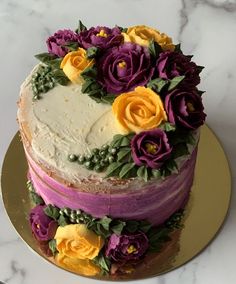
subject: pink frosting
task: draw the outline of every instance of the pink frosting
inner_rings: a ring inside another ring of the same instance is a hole
[[[190,190],[192,185],[197,152],[197,147],[192,153],[189,159],[182,166],[178,174],[174,174],[168,177],[163,181],[159,183],[154,183],[153,181],[147,182],[141,190],[127,190],[127,193],[115,193],[111,194],[105,193],[96,193],[82,192],[75,188],[66,186],[60,183],[48,175],[27,155],[29,163],[29,173],[36,191],[44,200],[46,204],[51,204],[60,208],[67,207],[74,209],[80,209],[90,214],[95,217],[109,216],[113,218],[140,220],[147,220],[154,225],[158,225],[163,223],[167,219],[175,212],[185,206],[188,199]]]

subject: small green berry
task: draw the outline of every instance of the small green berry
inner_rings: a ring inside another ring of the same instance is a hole
[[[100,161],[100,157],[96,155],[94,156],[92,161],[96,164]]]
[[[91,161],[86,161],[84,164],[87,169],[92,170],[94,165]]]
[[[65,215],[69,216],[71,211],[70,208],[64,208],[63,211],[65,214]]]
[[[103,168],[102,166],[98,164],[99,165],[95,165],[94,169],[96,172],[100,172],[104,169]]]
[[[99,153],[99,149],[98,148],[94,148],[93,150],[92,148],[92,153],[95,154],[95,155]]]
[[[113,147],[114,148],[110,148],[109,151],[112,155],[113,153],[113,155],[117,153],[117,148]]]
[[[76,214],[79,215],[81,214],[81,210],[77,209],[79,210],[76,210]]]
[[[107,145],[103,145],[102,148],[102,150],[106,150],[104,151],[108,150],[109,146]]]
[[[85,161],[85,157],[83,155],[79,155],[81,156],[78,156],[78,160],[76,161],[80,164],[83,164]]]
[[[70,162],[74,162],[78,160],[78,156],[74,154],[70,154],[68,155],[68,159]]]
[[[89,161],[93,158],[93,155],[89,154],[85,156],[85,158],[88,162]]]
[[[108,161],[110,164],[114,162],[115,160],[115,158],[111,155],[109,156],[108,157]]]
[[[103,150],[102,149],[99,153],[101,157],[105,157],[106,156],[106,152]]]

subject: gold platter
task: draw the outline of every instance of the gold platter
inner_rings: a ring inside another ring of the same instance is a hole
[[[123,276],[98,276],[94,279],[113,280],[127,280],[142,279],[159,275],[165,273],[178,267],[190,260],[205,248],[216,235],[221,227],[226,216],[229,207],[231,192],[231,179],[229,166],[224,152],[215,134],[207,126],[203,126],[201,132],[201,137],[196,168],[195,173],[195,177],[190,199],[188,203],[184,221],[184,225],[183,229],[175,232],[173,236],[173,241],[170,241],[158,255],[154,255],[146,258],[144,262],[137,270]],[[3,201],[8,215],[13,225],[18,233],[28,246],[45,259],[55,264],[53,260],[46,257],[41,251],[31,233],[31,229],[28,222],[28,216],[31,205],[26,188],[27,172],[27,165],[22,145],[20,141],[19,133],[17,133],[10,144],[3,163],[1,184]]]

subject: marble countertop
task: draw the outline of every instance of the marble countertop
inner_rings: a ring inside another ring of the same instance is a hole
[[[181,42],[185,54],[194,54],[194,60],[200,65],[205,66],[202,76],[201,89],[208,91],[204,97],[208,124],[218,136],[227,154],[232,172],[233,190],[235,189],[236,173],[236,57],[236,0],[174,0],[170,1],[152,0],[82,0],[58,1],[48,0],[41,1],[33,0],[0,0],[0,6],[0,70],[0,84],[1,88],[0,99],[0,167],[8,146],[12,138],[17,131],[16,114],[16,103],[18,96],[20,84],[36,63],[33,55],[45,51],[45,39],[59,28],[74,28],[79,18],[88,26],[100,24],[111,25],[129,26],[143,23],[157,28],[173,37],[175,42]],[[203,252],[188,263],[178,269],[159,277],[140,282],[146,284],[223,284],[236,284],[236,267],[235,262],[236,248],[235,244],[236,224],[236,202],[234,192],[228,217],[219,235]],[[14,230],[4,211],[2,201],[0,201],[0,281],[9,284],[58,284],[99,283],[99,282],[78,277],[47,263],[29,250]]]

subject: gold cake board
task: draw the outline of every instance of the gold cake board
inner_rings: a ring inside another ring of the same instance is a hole
[[[216,235],[219,231],[227,214],[230,202],[231,190],[231,178],[229,166],[223,149],[215,135],[209,127],[203,126],[201,130],[201,137],[200,141],[194,181],[184,220],[184,226],[182,230],[176,231],[173,235],[173,241],[167,243],[162,251],[159,255],[152,255],[147,257],[137,270],[122,276],[100,276],[94,277],[95,279],[112,280],[127,280],[142,279],[159,275],[165,273],[178,267],[190,260],[204,249]],[[26,187],[27,175],[27,164],[22,144],[20,140],[19,133],[17,133],[10,144],[3,163],[1,184],[2,188],[2,196],[6,211],[14,227],[18,233],[31,249],[48,261],[55,264],[53,258],[47,258],[41,251],[32,235],[30,226],[28,220],[28,215],[30,211],[31,205]]]

